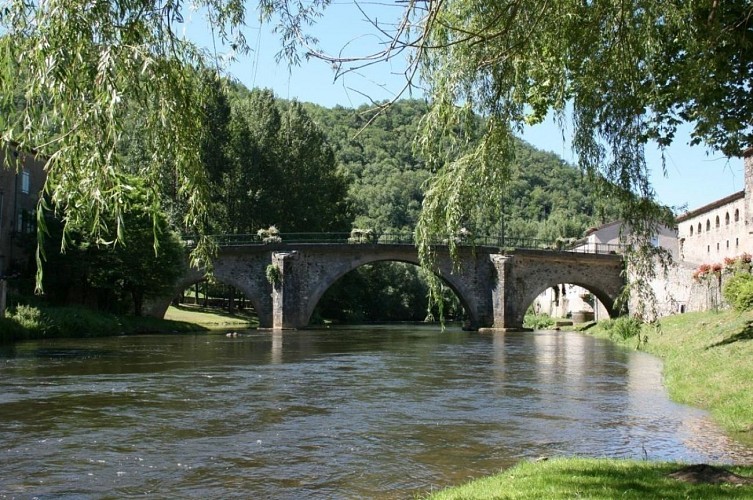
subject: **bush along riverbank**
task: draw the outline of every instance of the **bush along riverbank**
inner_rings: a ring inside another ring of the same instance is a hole
[[[608,339],[632,349],[639,349],[661,358],[664,364],[664,383],[672,399],[678,402],[708,410],[716,421],[735,439],[753,448],[753,312],[722,311],[690,313],[664,318],[658,328],[625,318],[600,322],[587,328],[587,334]],[[674,499],[699,498],[753,498],[753,464],[722,468],[674,463],[609,459],[556,458],[551,460],[521,463],[509,470],[431,495],[430,499],[482,499],[499,498],[512,499],[617,498],[640,499],[651,498]]]
[[[47,338],[92,337],[152,333],[195,332],[206,329],[199,325],[182,321],[175,321],[146,317],[122,316],[76,307],[52,307],[41,305],[19,304],[8,308],[4,318],[0,318],[0,341],[5,343],[15,341]]]

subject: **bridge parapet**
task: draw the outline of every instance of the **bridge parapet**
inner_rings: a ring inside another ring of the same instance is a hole
[[[210,236],[222,247],[239,247],[263,245],[273,248],[284,248],[288,245],[309,244],[322,245],[326,244],[373,245],[403,245],[416,246],[414,235],[410,233],[346,233],[342,232],[316,233],[280,233],[271,241],[265,241],[265,238],[256,234],[223,234]],[[604,254],[623,254],[625,246],[612,244],[573,242],[558,240],[547,240],[531,238],[510,238],[491,236],[458,236],[453,243],[458,247],[488,247],[504,253],[511,253],[517,250],[537,250],[557,252]],[[446,239],[438,239],[429,243],[438,247],[450,246]]]

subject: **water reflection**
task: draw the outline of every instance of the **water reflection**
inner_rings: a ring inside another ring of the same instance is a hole
[[[0,463],[0,491],[19,496],[125,496],[149,494],[180,497],[350,498],[357,497],[401,498],[499,470],[522,458],[556,454],[690,460],[736,460],[750,452],[730,445],[701,412],[669,403],[661,384],[661,367],[656,359],[578,334],[555,332],[481,334],[428,329],[371,328],[296,332],[244,332],[239,336],[126,337],[19,344],[0,360]]]

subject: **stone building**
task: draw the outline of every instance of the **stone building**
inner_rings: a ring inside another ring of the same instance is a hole
[[[723,264],[725,259],[733,259],[745,253],[753,255],[753,147],[743,153],[744,163],[745,189],[678,216],[676,228],[661,228],[652,240],[655,245],[666,249],[671,253],[674,264],[665,273],[657,268],[657,275],[651,284],[654,292],[656,313],[660,316],[690,311],[707,310],[723,306],[720,289],[723,284],[723,275],[717,280],[696,281],[692,276],[701,264]],[[579,311],[591,311],[597,319],[606,315],[598,303],[591,303],[588,291],[576,286],[562,284],[557,291],[552,289],[538,298],[534,305],[536,310],[557,317],[570,316]],[[624,231],[620,222],[613,222],[589,231],[579,245],[590,251],[608,251],[629,240],[629,232]]]
[[[45,162],[30,154],[25,154],[13,149],[5,151],[0,150],[0,277],[23,270],[27,265],[35,239],[37,203],[46,178],[44,167]]]
[[[749,149],[744,152],[744,161],[745,189],[699,208],[687,212],[677,218],[680,261],[696,265],[723,262],[725,258],[733,258],[745,253],[753,253],[753,240],[750,235],[753,228],[753,149]]]

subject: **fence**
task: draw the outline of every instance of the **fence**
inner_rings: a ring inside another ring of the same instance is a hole
[[[263,237],[256,234],[223,234],[210,236],[218,245],[224,247],[251,246],[269,244],[356,244],[416,245],[414,235],[409,233],[346,233],[342,232],[322,233],[303,233],[280,233],[273,236]],[[558,251],[595,254],[622,254],[625,246],[613,244],[554,241],[531,238],[510,238],[487,236],[467,237],[456,237],[454,243],[460,247],[492,247],[509,250],[516,249]],[[438,239],[429,243],[435,245],[447,245],[451,243],[446,239]],[[192,242],[192,238],[185,241]]]

